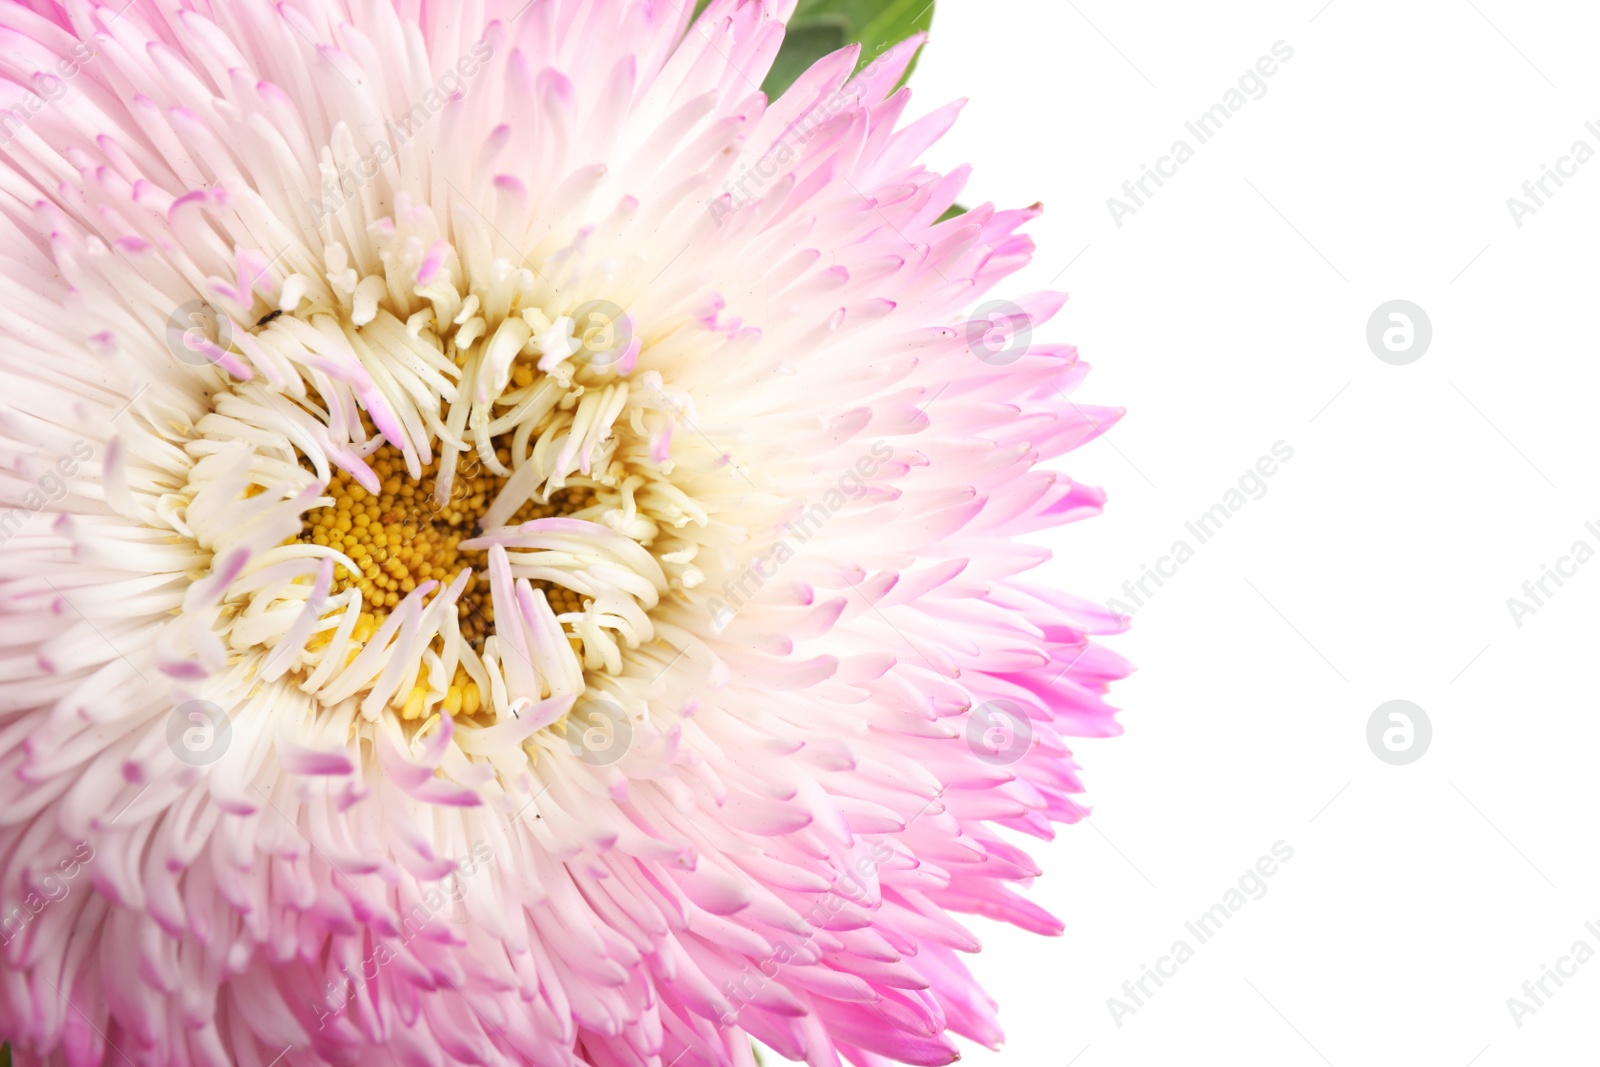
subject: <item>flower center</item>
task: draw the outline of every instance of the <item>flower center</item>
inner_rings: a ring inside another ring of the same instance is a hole
[[[438,714],[508,721],[527,703],[574,697],[626,677],[636,659],[658,671],[657,606],[704,580],[697,563],[711,520],[702,498],[723,493],[728,473],[679,425],[692,426],[692,397],[640,359],[655,358],[631,313],[566,281],[559,292],[539,272],[486,256],[492,240],[465,241],[466,257],[434,235],[429,212],[410,209],[376,230],[376,260],[355,268],[342,244],[328,245],[321,275],[294,274],[274,301],[281,306],[212,341],[206,357],[232,376],[191,423],[171,426],[191,464],[179,485],[157,468],[152,515],[166,512],[231,581],[217,592],[212,632],[236,650],[254,649],[264,681],[285,678],[330,709],[354,699],[368,719],[389,712],[424,726]]]
[[[340,469],[326,490],[334,504],[309,511],[298,542],[328,547],[343,553],[359,569],[353,572],[344,562],[336,565],[333,593],[359,588],[364,609],[359,627],[374,631],[407,594],[431,579],[447,587],[465,568],[473,569],[456,607],[462,636],[481,652],[485,638],[493,632],[494,610],[485,575],[487,552],[461,549],[461,542],[482,534],[480,521],[510,478],[496,475],[471,458],[458,466],[446,503],[435,499],[437,460],[423,466],[421,479],[411,479],[399,449],[385,443],[370,459],[380,485],[375,495]],[[547,503],[533,497],[523,503],[505,525],[511,526],[537,519],[556,517],[593,518],[585,512],[599,511],[592,488],[576,485],[551,493]],[[586,606],[577,592],[552,582],[536,581],[558,617],[582,612]],[[496,454],[502,465],[510,463],[510,453],[502,447]]]

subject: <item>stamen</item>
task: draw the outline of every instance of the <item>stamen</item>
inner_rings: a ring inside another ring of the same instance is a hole
[[[343,471],[337,471],[327,491],[334,504],[310,511],[298,541],[338,549],[361,569],[353,574],[342,564],[336,568],[333,593],[359,587],[365,606],[362,623],[374,631],[404,596],[426,581],[437,580],[445,588],[464,568],[473,568],[457,607],[462,636],[481,652],[484,639],[493,631],[494,611],[485,572],[487,553],[460,548],[461,543],[482,533],[479,522],[509,479],[493,473],[471,456],[458,465],[447,502],[440,504],[433,498],[438,461],[423,466],[421,479],[411,479],[399,449],[385,443],[374,454],[370,463],[380,488],[374,495]],[[544,502],[531,497],[515,511],[507,526],[550,517],[580,517],[598,504],[591,486],[569,484]],[[537,582],[557,616],[584,611],[585,605],[577,592],[549,582]],[[496,454],[502,465],[510,466],[510,450],[501,447]]]

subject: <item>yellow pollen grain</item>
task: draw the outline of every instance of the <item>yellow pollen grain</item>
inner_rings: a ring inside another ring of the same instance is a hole
[[[380,486],[374,495],[345,472],[336,470],[326,493],[334,503],[308,512],[298,541],[339,549],[360,569],[352,573],[342,564],[335,569],[334,593],[356,587],[362,592],[363,612],[353,632],[353,657],[405,596],[427,581],[437,581],[442,590],[467,568],[473,569],[457,606],[461,634],[479,650],[494,624],[486,574],[487,552],[463,550],[459,545],[479,534],[477,525],[507,480],[470,461],[459,464],[448,501],[440,504],[433,499],[438,462],[423,466],[421,479],[411,479],[400,451],[386,443],[374,453],[369,462]],[[593,491],[582,486],[556,492],[548,504],[529,499],[512,517],[510,524],[579,513],[595,504]],[[444,701],[448,710],[453,702],[464,714],[474,714],[482,702],[477,687],[459,670]],[[563,587],[537,581],[557,615],[580,613],[584,607],[581,596]],[[419,717],[426,699],[426,684],[420,681],[405,701],[405,718]],[[509,451],[499,450],[501,464],[509,464]]]

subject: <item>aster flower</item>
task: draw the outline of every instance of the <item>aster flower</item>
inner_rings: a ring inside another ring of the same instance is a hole
[[[715,0],[698,20],[669,0],[543,0],[463,4],[5,1],[0,162],[0,501],[0,1029],[24,1063],[750,1066],[752,1038],[810,1065],[948,1064],[955,1035],[997,1044],[996,1013],[959,958],[979,946],[957,916],[979,914],[1047,934],[1061,926],[1015,890],[1039,871],[1005,829],[1041,837],[1084,814],[1065,736],[1116,733],[1104,692],[1126,665],[1090,640],[1121,620],[1024,577],[1049,553],[1018,537],[1096,513],[1103,495],[1041,465],[1095,437],[1118,413],[1066,400],[1085,372],[1073,349],[1035,339],[1062,299],[1043,293],[965,313],[1030,257],[1029,210],[978,208],[941,223],[967,178],[918,165],[958,108],[904,120],[915,38],[858,67],[855,47],[821,60],[776,101],[758,92],[795,0]]]

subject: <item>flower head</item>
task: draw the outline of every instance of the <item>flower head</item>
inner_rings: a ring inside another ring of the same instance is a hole
[[[794,0],[716,0],[691,24],[687,0],[489,0],[484,4],[5,1],[0,162],[0,444],[10,467],[0,484],[0,1031],[23,1057],[58,1063],[751,1065],[750,1037],[810,1064],[950,1063],[955,1035],[997,1043],[995,1012],[957,956],[978,946],[955,915],[979,914],[1049,934],[1060,925],[1014,890],[1038,870],[1002,828],[1044,837],[1083,814],[1065,736],[1116,733],[1104,689],[1126,666],[1089,640],[1122,620],[1024,577],[1048,552],[1017,537],[1096,513],[1103,495],[1042,464],[1095,437],[1118,413],[1066,400],[1086,370],[1074,351],[1033,337],[1062,303],[1051,293],[980,303],[1031,254],[1024,211],[980,207],[941,223],[968,175],[930,173],[917,158],[956,118],[953,106],[904,122],[914,38],[857,69],[855,48],[824,58],[776,101],[758,92]]]

